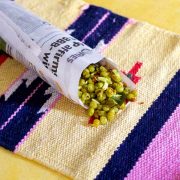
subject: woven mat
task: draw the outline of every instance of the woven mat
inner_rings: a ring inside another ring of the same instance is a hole
[[[116,120],[108,125],[97,128],[91,128],[87,126],[88,118],[84,109],[77,105],[73,104],[66,98],[59,94],[35,74],[4,54],[0,56],[0,145],[9,150],[45,165],[53,169],[63,173],[75,179],[85,180],[94,178],[99,179],[142,179],[179,179],[178,161],[180,154],[180,147],[179,143],[180,133],[180,105],[180,63],[179,59],[180,55],[180,36],[176,34],[162,30],[149,24],[120,16],[106,9],[87,4],[80,0],[55,0],[50,2],[49,0],[18,0],[16,1],[58,27],[62,28],[69,32],[73,36],[82,41],[93,48],[97,47],[101,49],[102,53],[111,58],[118,64],[119,68],[126,72],[138,61],[144,63],[138,73],[142,80],[137,84],[139,97],[137,101],[142,103],[132,103],[123,113],[119,114]]]

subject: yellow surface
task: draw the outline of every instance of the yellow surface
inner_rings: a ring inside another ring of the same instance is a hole
[[[103,6],[123,15],[145,21],[147,21],[158,26],[175,32],[180,33],[180,24],[179,26],[180,12],[179,8],[180,6],[180,0],[110,0],[112,1],[106,0],[87,0],[87,2],[93,3],[98,5]],[[35,180],[44,179],[56,180],[57,179],[63,180],[68,179],[66,177],[48,169],[32,161],[27,160],[11,153],[1,148],[0,149],[0,179],[7,180],[16,180],[27,179],[25,180],[31,179]]]

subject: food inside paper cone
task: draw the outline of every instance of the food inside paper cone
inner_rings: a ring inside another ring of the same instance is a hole
[[[87,114],[94,120],[91,122],[91,126],[96,127],[100,125],[104,125],[108,123],[108,121],[113,121],[115,118],[116,114],[122,110],[124,110],[126,107],[127,102],[131,101],[132,102],[136,100],[137,96],[137,92],[134,88],[130,88],[123,80],[120,74],[117,69],[113,68],[106,67],[106,66],[99,63],[95,63],[97,64],[92,64],[87,67],[87,68],[83,70],[79,83],[78,93],[80,100],[81,98],[82,103],[88,107]]]

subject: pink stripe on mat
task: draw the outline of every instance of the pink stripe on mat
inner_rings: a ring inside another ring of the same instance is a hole
[[[82,40],[83,43],[91,34],[95,32],[98,27],[105,21],[110,14],[110,12],[106,12],[108,13],[105,13],[95,26],[95,27],[88,32]]]
[[[33,126],[29,131],[24,137],[22,140],[21,138],[21,140],[15,147],[14,153],[15,151],[15,154],[23,143],[24,145],[24,142],[28,139],[31,134],[40,123],[50,111],[55,105],[61,97],[63,95],[59,94],[51,105],[46,111],[39,119]]]
[[[179,105],[165,124],[161,130],[149,146],[147,150],[142,155],[134,167],[130,172],[127,177],[126,180],[139,180],[143,179],[148,180],[158,180],[162,179],[171,180],[180,179],[180,105]]]
[[[17,114],[23,107],[32,97],[36,92],[43,84],[45,82],[41,82],[32,92],[24,101],[24,102],[21,103],[21,104],[15,112],[14,110],[14,112],[8,119],[0,128],[0,130],[3,130],[7,125],[7,124],[11,123],[10,122]]]

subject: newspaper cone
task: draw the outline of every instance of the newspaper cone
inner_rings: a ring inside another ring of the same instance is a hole
[[[85,107],[81,101],[78,96],[78,90],[79,80],[84,69],[91,64],[99,62],[108,67],[109,68],[117,68],[117,65],[97,52],[65,32],[51,25],[47,22],[43,20],[19,6],[15,2],[9,1],[0,1],[0,37],[3,39],[0,39],[0,47],[3,47],[6,52],[23,64],[27,67],[37,72],[39,76],[65,96],[81,106]],[[121,73],[122,78],[125,83],[132,89],[136,88],[135,87],[134,83],[123,74]]]

